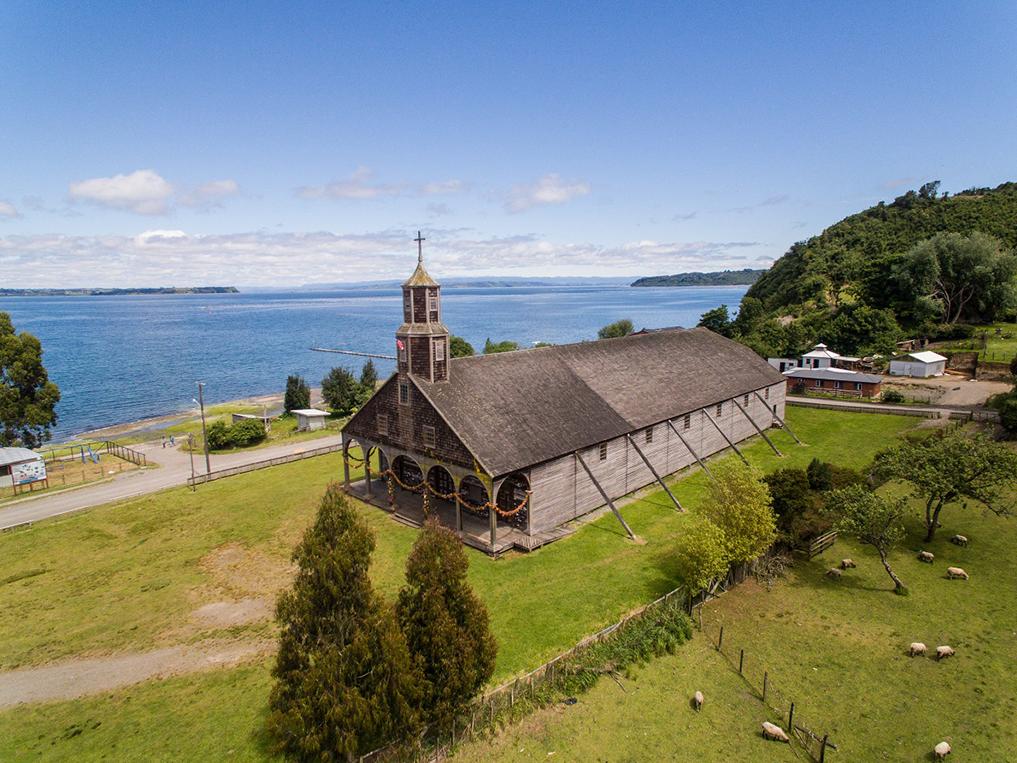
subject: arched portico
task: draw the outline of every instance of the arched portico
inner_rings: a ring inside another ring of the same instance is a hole
[[[496,504],[500,510],[499,521],[520,529],[526,529],[528,525],[528,517],[529,507],[526,502],[530,491],[529,482],[525,475],[518,473],[513,473],[502,480],[497,490]],[[511,512],[508,516],[504,513]]]

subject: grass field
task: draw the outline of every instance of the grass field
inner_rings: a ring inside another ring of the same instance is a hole
[[[214,483],[193,494],[180,489],[40,525],[27,532],[0,538],[0,551],[14,580],[0,587],[6,605],[0,612],[3,668],[36,664],[76,655],[135,650],[214,635],[244,638],[271,632],[267,621],[217,632],[194,625],[190,615],[201,603],[275,592],[288,582],[288,553],[310,520],[324,484],[339,471],[337,458],[323,457]],[[571,537],[528,555],[511,555],[496,561],[471,551],[471,581],[488,605],[500,649],[495,678],[497,682],[542,662],[633,607],[670,589],[677,583],[670,562],[670,542],[687,518],[675,513],[663,496],[655,493],[622,509],[643,544],[630,543],[611,514],[597,519]],[[256,731],[264,708],[267,662],[242,668],[145,684],[107,696],[0,713],[0,734],[20,754],[83,758],[98,757],[115,746],[120,757],[147,757],[155,749],[189,759],[232,749],[238,759],[257,758],[265,754]],[[758,440],[745,448],[749,457],[763,468],[805,463],[814,456],[860,467],[893,436],[917,423],[912,419],[792,409],[789,421],[810,445],[799,449],[784,432],[774,438],[789,455],[779,460]],[[403,562],[417,531],[395,524],[382,512],[364,506],[364,516],[377,532],[378,544],[372,574],[381,589],[391,597],[401,583]],[[704,495],[705,477],[695,472],[676,488],[682,501],[693,506]],[[190,705],[230,707],[238,721],[225,723],[218,712],[203,714]],[[101,725],[75,733],[78,724],[99,720]],[[187,727],[169,738],[165,729]]]
[[[978,349],[980,360],[1004,362],[1010,362],[1017,354],[1017,323],[998,323],[987,326],[981,326],[977,327],[975,338],[956,342],[945,342],[941,345],[943,349]],[[981,335],[983,331],[988,333],[985,348],[981,347]],[[996,329],[1000,329],[1002,335],[996,336]]]

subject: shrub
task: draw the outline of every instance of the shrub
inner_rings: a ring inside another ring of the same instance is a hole
[[[206,436],[206,441],[210,450],[220,450],[232,447],[232,439],[229,424],[228,426],[222,419],[217,420],[207,427]]]
[[[602,327],[598,332],[598,338],[602,339],[623,337],[633,333],[634,328],[631,320],[627,319],[622,319]]]
[[[1011,433],[1017,433],[1017,397],[1010,397],[1003,402],[999,409],[1000,413],[1001,423],[1006,430]]]
[[[707,519],[701,519],[687,523],[682,534],[676,539],[676,563],[678,575],[689,593],[694,594],[711,586],[715,580],[725,575],[729,568],[729,558],[725,547],[724,534],[719,528]]]
[[[930,340],[935,341],[944,341],[970,339],[974,337],[976,332],[976,327],[968,324],[939,324],[934,327],[930,333]]]
[[[242,447],[252,445],[264,440],[266,436],[264,425],[260,420],[247,419],[238,421],[228,427],[233,446],[238,447]]]
[[[881,402],[889,404],[899,404],[905,402],[905,398],[903,394],[896,390],[884,390],[881,394]]]
[[[702,506],[702,512],[723,532],[725,549],[731,561],[735,563],[752,561],[769,548],[775,539],[776,524],[769,490],[757,471],[738,462],[721,462],[714,470],[715,480],[710,483],[709,494]]]

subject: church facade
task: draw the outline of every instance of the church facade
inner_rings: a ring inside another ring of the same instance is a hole
[[[403,522],[420,523],[426,511],[455,528],[465,542],[495,554],[514,548],[530,550],[570,533],[570,521],[608,505],[625,524],[613,501],[696,463],[783,421],[786,385],[784,377],[748,348],[702,328],[644,331],[626,337],[451,359],[449,330],[442,321],[440,285],[427,274],[420,251],[415,272],[403,285],[403,321],[395,333],[396,371],[343,428],[344,483],[351,493],[394,512]],[[350,482],[351,445],[367,455],[364,480]]]

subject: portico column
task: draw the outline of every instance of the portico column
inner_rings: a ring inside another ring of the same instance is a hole
[[[343,468],[344,486],[348,493],[350,487],[350,473],[348,455],[349,442],[344,440],[342,449],[343,461]]]
[[[496,544],[497,522],[497,513],[494,507],[497,505],[493,481],[488,484],[489,494],[489,517],[490,539],[490,548],[493,553],[495,550]]]
[[[461,480],[458,482],[453,481],[455,493],[455,508],[456,528],[457,534],[461,537],[463,533],[462,505],[460,495],[460,490]]]
[[[365,487],[366,493],[369,497],[373,495],[372,491],[371,480],[370,462],[372,447],[366,447],[363,452],[365,479]]]

